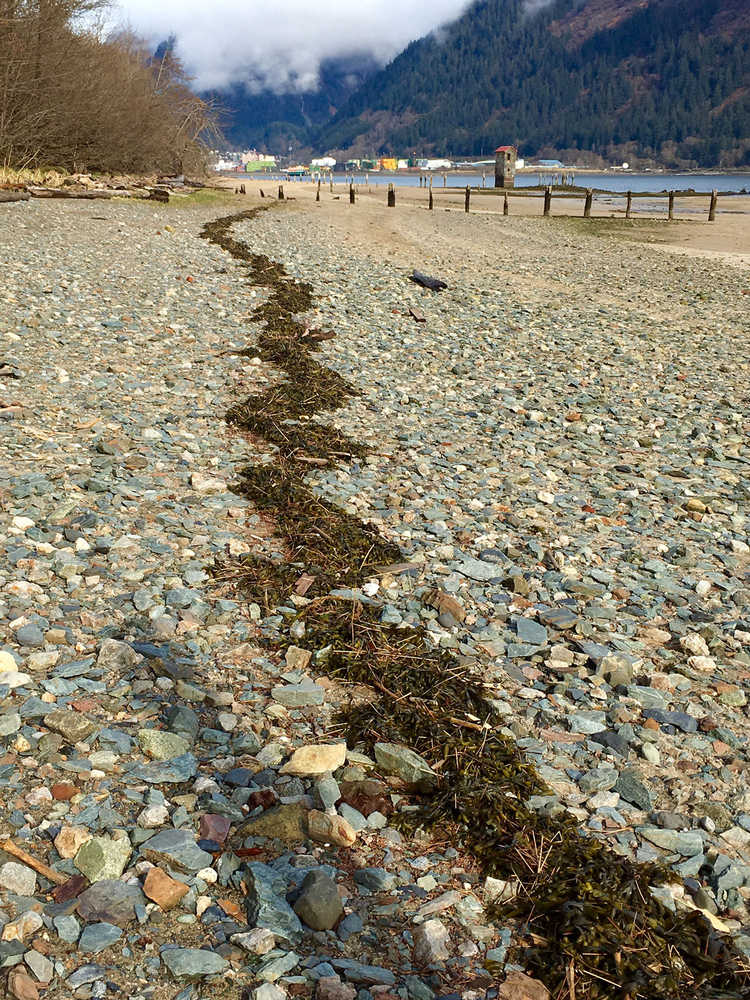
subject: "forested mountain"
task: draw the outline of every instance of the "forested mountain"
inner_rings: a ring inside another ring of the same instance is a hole
[[[316,137],[318,149],[349,154],[396,153],[489,155],[499,143],[515,142],[523,155],[588,151],[612,158],[650,158],[672,166],[750,165],[750,0],[552,0],[477,0],[458,21],[410,45],[387,67],[369,78]]]
[[[243,84],[237,84],[229,89],[205,95],[225,110],[223,131],[232,145],[264,149],[270,152],[285,152],[290,144],[294,150],[309,146],[316,133],[378,68],[373,59],[365,54],[323,61],[321,65],[319,89],[312,91],[277,94],[267,89],[254,93]]]

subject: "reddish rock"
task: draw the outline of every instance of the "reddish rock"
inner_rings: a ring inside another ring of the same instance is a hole
[[[143,892],[150,899],[155,902],[164,910],[168,910],[176,906],[189,890],[187,885],[172,878],[158,867],[150,868],[143,885]]]
[[[76,898],[89,886],[89,882],[87,878],[81,874],[76,874],[61,885],[55,887],[51,893],[53,898],[56,903],[64,903]]]
[[[50,790],[53,798],[58,801],[69,801],[79,792],[76,786],[72,784],[63,782],[64,783],[57,783],[52,785]]]
[[[219,844],[223,844],[226,840],[231,826],[231,820],[227,817],[220,815],[210,814],[206,814],[201,817],[199,827],[199,837],[202,839],[212,840]]]
[[[276,804],[278,797],[275,791],[270,788],[263,788],[252,793],[249,797],[247,803],[251,810],[261,805],[265,810]]]
[[[365,779],[357,781],[345,781],[340,783],[341,797],[343,801],[367,817],[376,810],[387,817],[392,814],[394,808],[389,796],[387,787],[381,782],[371,779]]]
[[[8,995],[16,1000],[39,1000],[39,991],[33,979],[25,972],[19,968],[13,968],[8,978]]]
[[[497,994],[497,1000],[550,1000],[550,994],[544,984],[527,976],[519,971],[510,972],[504,983],[499,988]]]
[[[332,977],[323,977],[318,980],[315,994],[316,1000],[355,1000],[357,993],[356,989],[351,985],[343,983],[337,975]]]

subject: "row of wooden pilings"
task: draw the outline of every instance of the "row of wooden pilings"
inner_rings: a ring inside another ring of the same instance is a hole
[[[551,213],[553,190],[551,186],[547,186],[544,191],[543,216],[550,217]],[[585,193],[583,218],[590,218],[593,201],[593,189],[588,188]],[[708,220],[715,221],[718,198],[718,192],[715,188],[711,193]],[[394,183],[389,183],[387,191],[387,206],[394,209],[396,205],[396,192]],[[674,217],[675,192],[671,190],[668,194],[668,220],[672,221]],[[626,194],[626,208],[625,219],[631,219],[633,194],[629,190]],[[465,189],[465,212],[470,213],[471,197],[471,188],[468,184]],[[356,191],[354,183],[349,184],[349,204],[356,204]],[[509,215],[509,199],[507,190],[504,194],[503,207],[503,215]],[[432,187],[430,185],[428,206],[429,210],[434,210],[434,203]],[[285,200],[283,185],[280,184],[278,190],[278,200]],[[320,178],[317,183],[316,201],[320,202],[321,184]],[[235,189],[235,193],[246,194],[244,183],[239,189]],[[333,191],[333,181],[330,181],[330,190]]]

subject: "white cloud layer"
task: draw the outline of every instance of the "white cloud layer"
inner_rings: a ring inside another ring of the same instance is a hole
[[[313,89],[317,83],[320,60],[356,52],[370,52],[383,63],[399,52],[406,44],[459,15],[471,0],[280,0],[149,0],[119,0],[119,19],[152,42],[176,34],[178,52],[200,89],[219,88],[241,80],[255,90],[265,85],[279,92]]]

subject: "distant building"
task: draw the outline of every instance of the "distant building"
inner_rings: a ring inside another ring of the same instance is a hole
[[[515,146],[509,145],[497,147],[495,154],[495,188],[514,188],[517,157],[517,150]]]
[[[327,156],[311,159],[311,168],[321,170],[331,170],[336,166],[336,162],[335,158]]]
[[[382,170],[391,171],[397,170],[398,166],[398,162],[396,158],[392,157],[384,157],[380,159],[380,166]]]
[[[560,161],[555,159],[542,159],[538,161],[538,166],[547,169],[553,168],[556,169],[563,168],[564,164]]]

